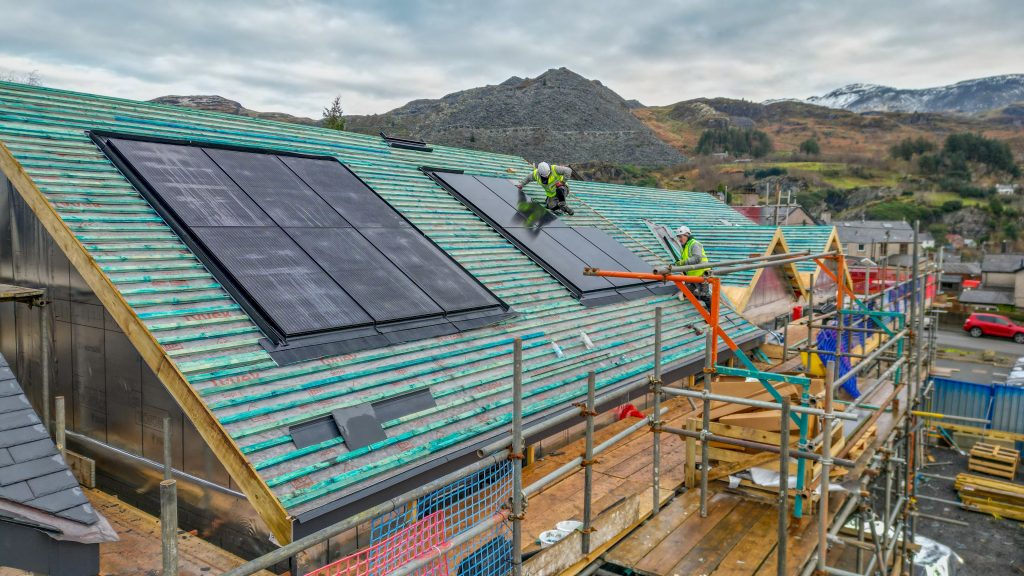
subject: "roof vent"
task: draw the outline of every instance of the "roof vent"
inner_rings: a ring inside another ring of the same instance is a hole
[[[399,138],[386,135],[383,131],[378,132],[382,138],[390,147],[404,149],[413,150],[423,152],[432,152],[433,148],[427,146],[425,142],[416,140]]]

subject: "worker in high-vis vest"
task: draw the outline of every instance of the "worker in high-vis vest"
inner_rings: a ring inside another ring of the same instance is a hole
[[[551,165],[546,162],[540,162],[533,171],[525,176],[517,185],[517,190],[522,191],[523,187],[532,181],[538,183],[544,190],[546,197],[545,205],[548,209],[556,213],[560,211],[570,216],[575,213],[566,203],[569,192],[567,180],[573,173],[571,167],[559,165]]]
[[[674,265],[679,266],[694,265],[709,262],[708,257],[701,243],[694,238],[689,227],[682,225],[675,230],[675,234],[681,248],[681,255]],[[703,303],[706,309],[710,310],[712,298],[710,284],[706,283],[692,284],[691,291],[697,299]],[[707,267],[683,272],[688,276],[707,276],[710,271]]]

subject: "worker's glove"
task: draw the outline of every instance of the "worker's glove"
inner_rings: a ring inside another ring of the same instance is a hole
[[[561,181],[556,183],[556,188],[567,189],[567,184],[563,181]]]
[[[523,185],[521,184],[516,184],[517,191],[520,191],[520,193],[523,189]]]

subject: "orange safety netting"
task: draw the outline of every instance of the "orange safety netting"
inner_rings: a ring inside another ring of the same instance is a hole
[[[352,554],[306,574],[306,576],[384,576],[442,546],[445,542],[445,519],[443,510],[427,516],[401,529],[388,538],[370,547]],[[414,573],[415,576],[448,576],[447,556],[442,554]]]

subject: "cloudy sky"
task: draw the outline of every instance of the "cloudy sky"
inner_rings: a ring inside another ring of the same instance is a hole
[[[971,78],[1024,71],[1024,0],[917,1],[913,0],[846,1],[726,0],[683,2],[592,0],[588,2],[531,1],[383,0],[361,2],[225,0],[149,2],[0,0],[0,73],[37,72],[44,85],[139,99],[171,94],[220,94],[253,109],[319,117],[322,107],[337,93],[347,113],[382,113],[415,98],[435,98],[454,91],[502,81],[511,76],[535,76],[549,68],[565,66],[589,78],[597,78],[624,97],[657,106],[700,96],[725,96],[755,100],[816,95],[855,81],[911,88],[941,85]]]

